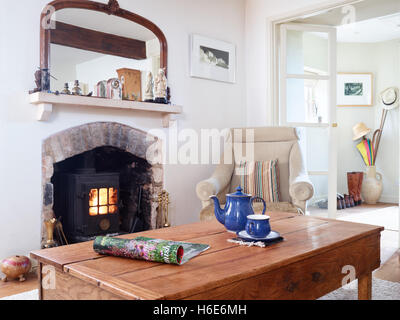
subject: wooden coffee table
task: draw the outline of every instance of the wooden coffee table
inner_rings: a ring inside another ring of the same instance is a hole
[[[121,238],[133,238],[139,235],[170,240],[184,241],[209,244],[210,249],[182,266],[169,265],[122,258],[101,256],[94,252],[90,242],[32,252],[31,257],[40,263],[39,274],[40,298],[44,300],[65,299],[242,299],[316,299],[342,286],[342,280],[346,275],[344,267],[353,266],[359,281],[358,288],[358,299],[371,299],[372,271],[380,266],[380,234],[383,228],[379,227],[305,216],[298,216],[288,213],[272,213],[271,218],[272,229],[281,233],[286,240],[266,248],[240,246],[226,241],[234,236],[226,231],[223,226],[216,221],[198,223],[128,235]]]

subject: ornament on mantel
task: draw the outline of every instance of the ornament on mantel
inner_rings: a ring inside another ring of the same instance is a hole
[[[80,87],[79,80],[75,80],[73,89],[72,90],[72,94],[75,95],[82,95],[82,89]]]
[[[107,98],[111,99],[120,100],[122,99],[122,88],[121,81],[117,78],[112,78],[107,81]]]
[[[148,72],[146,80],[145,92],[144,99],[145,102],[153,102],[154,100],[153,87],[154,83],[153,76],[152,72]]]
[[[32,90],[29,91],[29,95],[30,94],[43,91],[47,93],[50,89],[50,77],[56,80],[58,79],[51,75],[49,69],[46,68],[42,69],[38,68],[40,69],[36,71],[34,75],[35,76],[35,80],[36,88]]]
[[[165,69],[161,68],[160,68],[158,73],[154,81],[154,89],[155,101],[156,103],[167,104],[167,79],[165,75]]]
[[[99,81],[95,87],[95,92],[97,97],[103,98],[107,98],[107,81],[105,80],[101,80],[103,81]]]
[[[67,95],[71,94],[71,91],[69,89],[69,85],[70,84],[66,83],[64,85],[64,89],[60,92],[63,94],[67,94]]]

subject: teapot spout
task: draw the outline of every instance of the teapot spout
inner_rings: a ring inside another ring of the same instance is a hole
[[[222,209],[220,205],[219,199],[215,195],[210,197],[214,202],[214,205],[215,215],[217,219],[221,224],[225,224],[225,210]]]

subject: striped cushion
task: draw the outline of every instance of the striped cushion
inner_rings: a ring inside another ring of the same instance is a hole
[[[241,175],[241,185],[245,193],[246,193],[263,198],[267,202],[280,202],[279,187],[279,173],[278,160],[270,160],[268,161],[240,162],[239,167]]]

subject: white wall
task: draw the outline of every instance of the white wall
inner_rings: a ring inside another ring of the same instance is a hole
[[[0,65],[3,76],[0,87],[0,149],[2,153],[0,159],[0,193],[1,197],[0,242],[0,257],[16,254],[27,254],[30,250],[39,248],[40,234],[41,188],[41,143],[43,139],[55,133],[73,126],[96,121],[116,121],[144,130],[160,127],[161,118],[143,113],[133,113],[126,111],[107,111],[102,109],[58,107],[49,122],[36,122],[35,118],[36,107],[28,103],[28,90],[34,88],[33,75],[39,64],[39,18],[42,8],[47,4],[47,0],[23,0],[16,2],[4,2],[0,15],[0,30],[12,30],[0,33]],[[164,32],[168,41],[169,53],[169,79],[173,102],[183,106],[184,113],[179,121],[179,128],[218,128],[244,126],[246,122],[245,101],[244,32],[245,4],[244,0],[147,0],[119,0],[121,7],[142,15],[156,23]],[[237,84],[231,84],[193,78],[189,77],[189,33],[196,33],[231,42],[237,45]],[[171,205],[172,221],[175,225],[198,221],[200,203],[195,194],[195,184],[210,175],[214,166],[189,166],[171,165],[165,169],[166,188],[171,194]]]
[[[338,134],[338,141],[340,141],[338,148],[338,192],[347,193],[347,183],[346,172],[353,171],[365,171],[365,166],[356,148],[357,143],[352,141],[352,127],[359,122],[364,122],[368,127],[373,129],[375,126],[375,107],[337,107],[337,121],[339,125]],[[338,56],[338,72],[372,72],[374,76],[378,73],[375,55],[376,44],[365,44],[339,43],[337,52]]]
[[[372,72],[374,76],[373,107],[350,107],[338,108],[337,113],[340,127],[339,134],[340,147],[339,160],[339,175],[344,175],[346,171],[355,170],[365,171],[365,167],[362,162],[358,153],[354,147],[355,143],[351,142],[352,126],[358,122],[365,122],[368,126],[374,130],[379,128],[382,114],[382,106],[379,95],[384,89],[393,86],[400,87],[400,80],[398,76],[400,71],[400,41],[389,41],[385,42],[370,44],[347,44],[343,43],[338,45],[338,70],[342,72]],[[399,184],[399,108],[389,112],[384,129],[382,137],[376,165],[378,170],[383,176],[383,180],[384,190],[380,201],[398,203]],[[344,181],[339,179],[339,189],[344,190],[345,186]]]
[[[377,170],[383,174],[384,190],[381,200],[389,202],[398,203],[399,199],[399,134],[399,108],[389,111],[385,125],[381,141],[380,149],[377,160]],[[393,86],[400,88],[400,41],[391,41],[380,43],[376,51],[376,58],[379,68],[379,72],[376,76],[375,81],[376,90],[377,94],[375,100],[377,98],[375,112],[375,128],[379,128],[382,114],[382,105],[378,95],[387,88]]]

